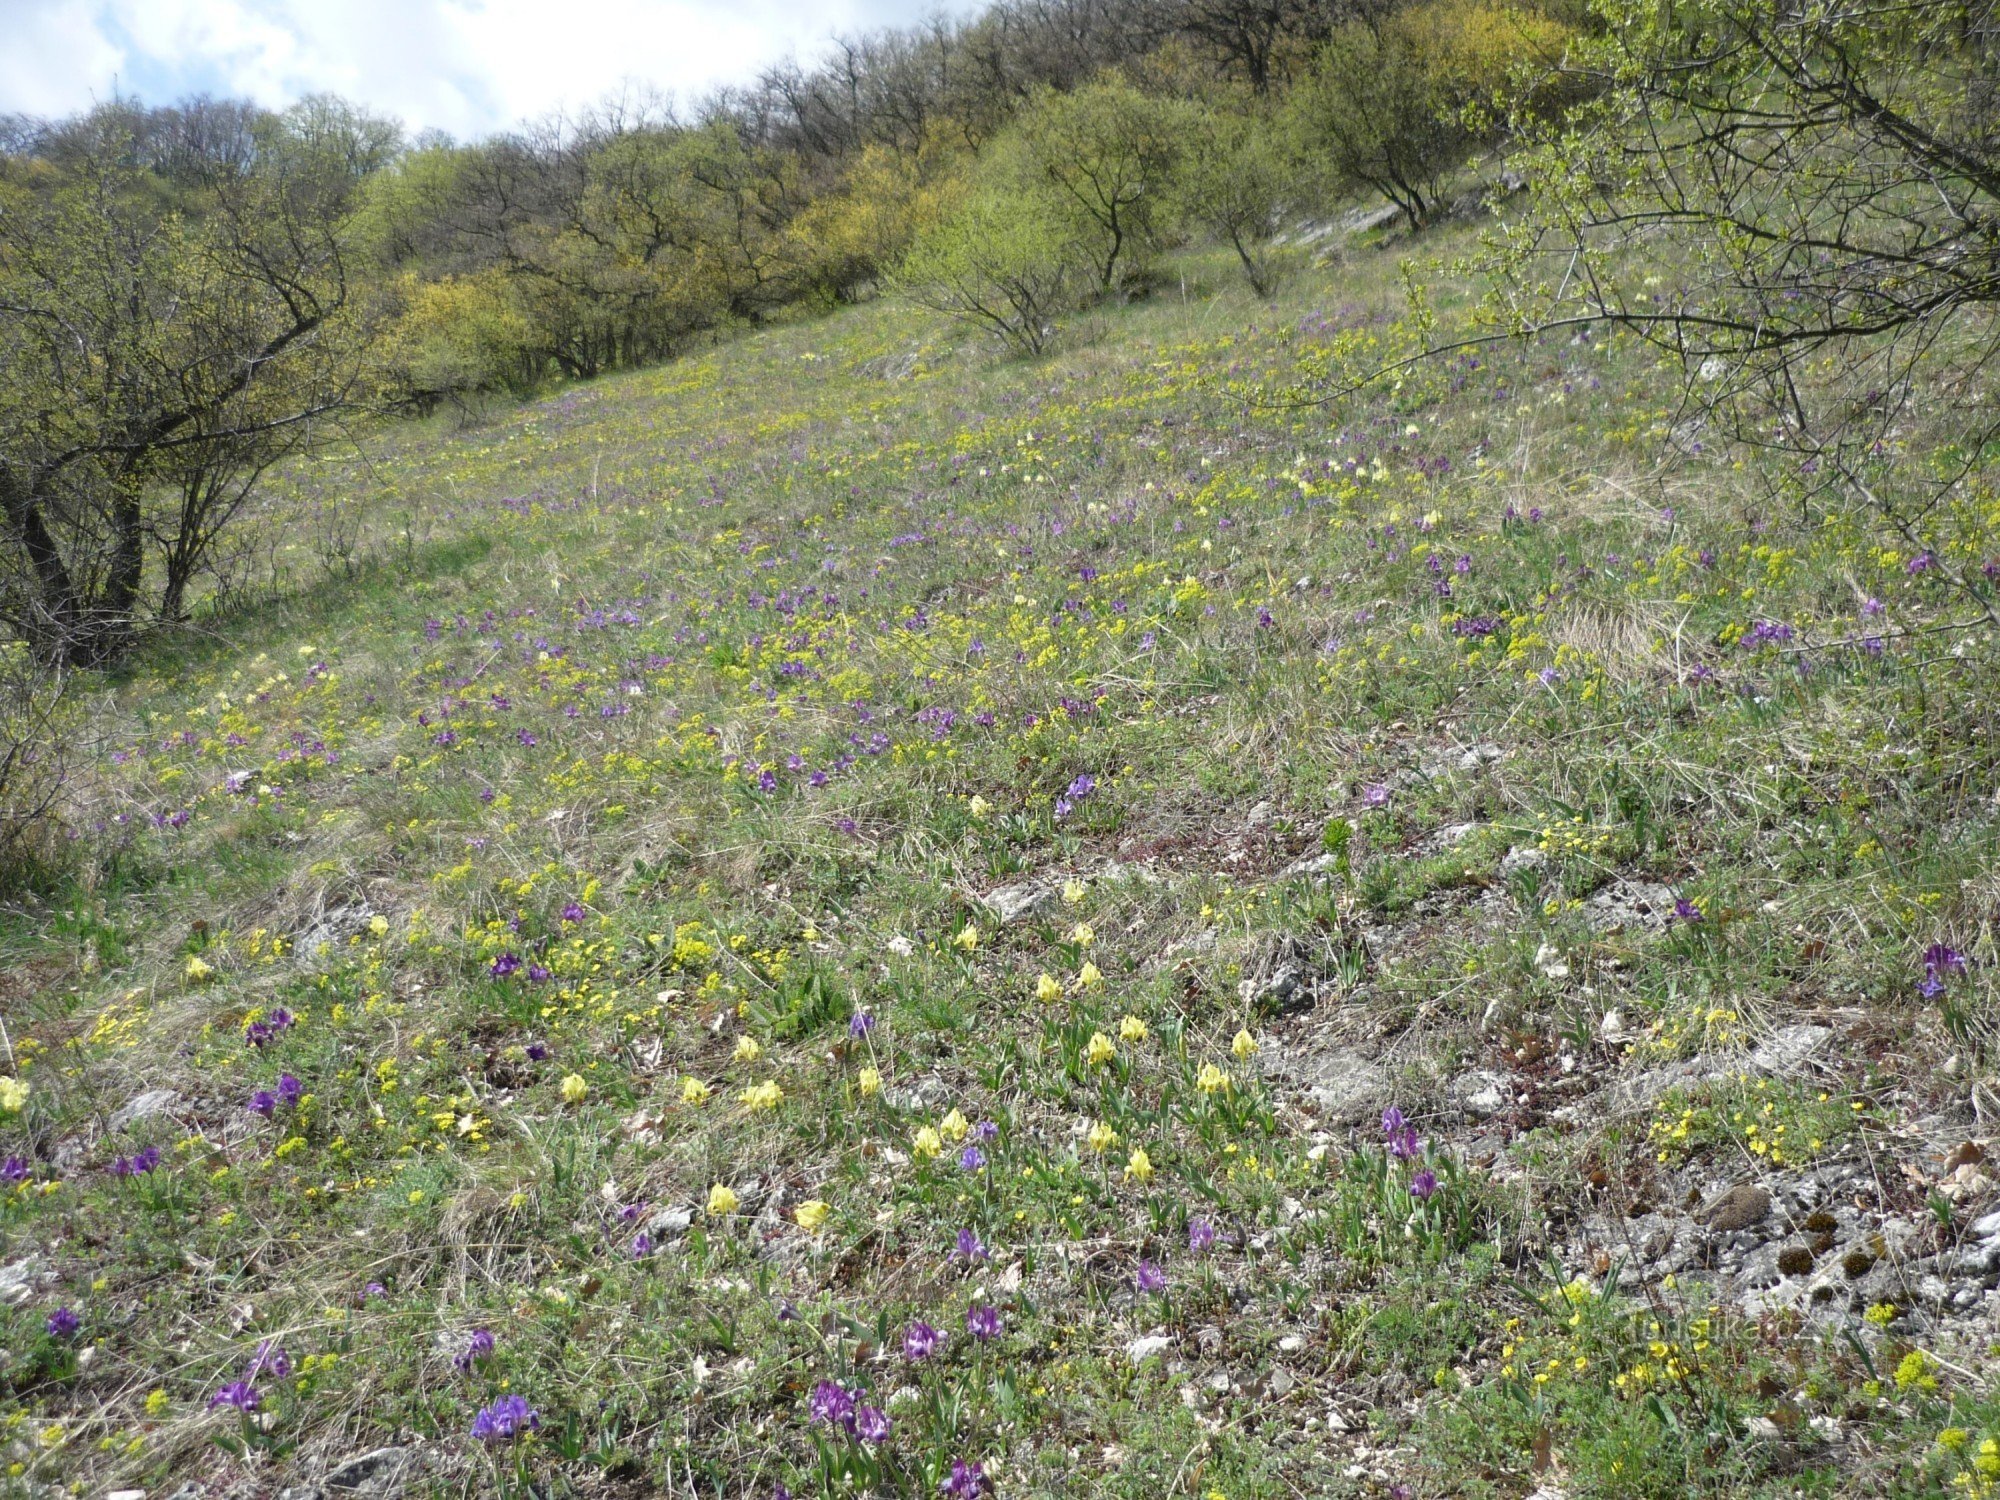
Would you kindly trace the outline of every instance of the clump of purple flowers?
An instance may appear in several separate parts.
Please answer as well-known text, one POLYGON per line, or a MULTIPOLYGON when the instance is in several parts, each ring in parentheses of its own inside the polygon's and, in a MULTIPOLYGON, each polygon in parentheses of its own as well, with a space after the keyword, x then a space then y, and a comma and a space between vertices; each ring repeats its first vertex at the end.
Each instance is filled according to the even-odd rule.
POLYGON ((492 1354, 496 1343, 494 1336, 487 1329, 477 1328, 469 1334, 466 1346, 453 1358, 454 1367, 462 1373, 469 1373, 474 1365, 492 1354))
POLYGON ((1926 999, 1934 999, 1944 991, 1946 975, 1963 973, 1967 962, 1961 953, 1944 943, 1933 943, 1923 955, 1924 978, 1920 986, 1920 992, 1926 999))
POLYGON ((278 1379, 288 1378, 293 1366, 288 1354, 275 1340, 263 1340, 245 1370, 244 1379, 253 1382, 266 1372, 278 1379))
POLYGON ((985 1492, 985 1477, 982 1465, 976 1462, 970 1463, 962 1459, 955 1459, 948 1477, 941 1482, 940 1491, 956 1500, 975 1500, 985 1492))
POLYGON ((261 1405, 261 1399, 253 1384, 247 1380, 237 1380, 224 1385, 214 1394, 209 1403, 210 1410, 220 1407, 232 1407, 246 1414, 258 1410, 261 1405))
POLYGON ((510 1394, 501 1397, 477 1413, 471 1426, 471 1437, 493 1446, 508 1443, 523 1433, 540 1429, 539 1416, 529 1405, 525 1398, 517 1394, 510 1394))
POLYGON ((138 1176, 152 1172, 159 1164, 162 1154, 159 1146, 149 1146, 129 1157, 120 1156, 113 1161, 107 1169, 110 1175, 119 1177, 138 1176))
POLYGON ((77 1333, 81 1325, 80 1316, 68 1306, 58 1308, 50 1314, 46 1320, 45 1327, 50 1336, 61 1339, 71 1338, 77 1333))
POLYGON ((809 1400, 809 1413, 814 1422, 843 1430, 850 1436, 872 1444, 887 1440, 891 1426, 890 1419, 882 1409, 860 1402, 856 1394, 837 1381, 825 1380, 816 1384, 809 1400))
POLYGON ((281 1007, 272 1011, 269 1015, 247 1026, 245 1033, 246 1043, 253 1047, 261 1048, 269 1044, 293 1025, 295 1019, 288 1010, 281 1007))
POLYGON ((1089 798, 1095 791, 1094 777, 1086 772, 1075 777, 1054 806, 1054 816, 1057 822, 1067 818, 1074 809, 1075 805, 1089 798))
POLYGON ((279 1107, 295 1108, 304 1096, 303 1084, 294 1076, 286 1072, 281 1077, 275 1090, 257 1090, 246 1104, 248 1110, 270 1119, 279 1107))
POLYGON ((1400 1108, 1392 1105, 1384 1111, 1381 1122, 1383 1132, 1391 1155, 1402 1160, 1413 1159, 1422 1153, 1422 1144, 1414 1127, 1409 1124, 1400 1108))

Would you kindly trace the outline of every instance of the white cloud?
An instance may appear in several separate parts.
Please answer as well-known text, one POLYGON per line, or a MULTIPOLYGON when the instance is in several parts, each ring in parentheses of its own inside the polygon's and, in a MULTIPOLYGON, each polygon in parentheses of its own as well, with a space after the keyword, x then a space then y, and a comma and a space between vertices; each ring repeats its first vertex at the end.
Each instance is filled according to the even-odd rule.
MULTIPOLYGON (((414 128, 439 127, 461 136, 482 134, 562 106, 589 103, 631 81, 658 86, 685 101, 717 83, 741 80, 788 53, 814 54, 831 34, 908 21, 932 8, 921 0, 836 0, 814 5, 782 0, 205 0, 0 0, 0 112, 60 113, 84 107, 118 87, 157 103, 191 90, 243 95, 276 107, 312 91, 332 91, 401 117, 414 128)), ((975 0, 948 0, 946 9, 971 10, 975 0)))
POLYGON ((92 0, 0 0, 0 29, 7 33, 6 45, 0 47, 0 113, 51 114, 65 112, 90 101, 93 87, 103 94, 124 63, 123 52, 105 36, 96 22, 92 0))

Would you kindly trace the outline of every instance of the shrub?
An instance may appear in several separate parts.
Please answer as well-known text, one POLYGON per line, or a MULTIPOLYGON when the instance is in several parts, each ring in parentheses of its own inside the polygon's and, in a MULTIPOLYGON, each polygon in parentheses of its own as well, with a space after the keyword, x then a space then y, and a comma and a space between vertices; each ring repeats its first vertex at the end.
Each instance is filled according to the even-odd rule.
POLYGON ((1188 139, 1178 171, 1174 194, 1179 217, 1188 228, 1209 235, 1233 248, 1250 286, 1260 297, 1272 293, 1284 269, 1271 244, 1284 206, 1295 192, 1300 169, 1268 124, 1261 120, 1199 106, 1191 115, 1188 139))
POLYGON ((1078 305, 1091 283, 1090 260, 1046 195, 982 186, 968 192, 959 204, 916 242, 901 271, 899 283, 914 302, 983 327, 1020 353, 1042 353, 1055 332, 1057 315, 1078 305))
POLYGON ((497 270, 421 283, 412 275, 404 277, 398 289, 404 305, 378 347, 379 378, 389 396, 427 410, 446 400, 457 401, 488 392, 526 393, 534 384, 535 363, 531 353, 532 331, 512 298, 503 274, 497 270))
POLYGON ((949 189, 942 177, 948 163, 943 152, 934 149, 913 155, 872 143, 859 154, 839 188, 814 200, 786 228, 786 256, 796 263, 801 280, 829 300, 852 300, 880 279, 906 254, 919 234, 936 222, 949 189))
POLYGON ((1190 116, 1186 107, 1174 101, 1148 97, 1121 80, 1059 93, 1044 89, 1025 107, 1012 132, 995 145, 993 169, 1014 176, 1022 191, 1047 190, 1052 199, 1050 212, 1064 221, 1074 243, 1087 249, 1101 292, 1111 292, 1156 250, 1169 219, 1167 210, 1173 174, 1187 136, 1190 116))
POLYGON ((1510 87, 1522 72, 1557 61, 1571 32, 1561 24, 1535 14, 1473 0, 1434 0, 1389 15, 1349 21, 1334 29, 1311 76, 1294 95, 1289 108, 1303 144, 1320 153, 1338 185, 1371 187, 1397 205, 1413 230, 1424 227, 1436 213, 1444 177, 1499 131, 1501 97, 1511 92, 1520 103, 1524 92, 1510 87))

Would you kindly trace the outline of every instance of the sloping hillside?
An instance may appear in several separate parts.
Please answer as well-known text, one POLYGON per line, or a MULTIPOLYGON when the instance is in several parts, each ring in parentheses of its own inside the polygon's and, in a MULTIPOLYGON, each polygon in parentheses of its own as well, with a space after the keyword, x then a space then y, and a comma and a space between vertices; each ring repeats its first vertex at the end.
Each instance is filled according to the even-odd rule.
POLYGON ((0 998, 16 1085, 1 1097, 0 1431, 19 1493, 335 1494, 1566 1495, 1988 1493, 2000 1468, 1988 1375, 2000 1237, 1985 1160, 1995 900, 1992 640, 1940 577, 1986 564, 1994 518, 1968 503, 1954 557, 1908 556, 1773 507, 1754 462, 1725 451, 1659 468, 1670 388, 1618 337, 1500 349, 1352 401, 1300 404, 1333 349, 1388 335, 1395 259, 1358 244, 1259 304, 1200 256, 1042 362, 1001 362, 930 316, 884 301, 518 408, 470 430, 386 429, 275 490, 256 536, 292 585, 94 690, 72 748, 92 889, 6 918, 0 998))

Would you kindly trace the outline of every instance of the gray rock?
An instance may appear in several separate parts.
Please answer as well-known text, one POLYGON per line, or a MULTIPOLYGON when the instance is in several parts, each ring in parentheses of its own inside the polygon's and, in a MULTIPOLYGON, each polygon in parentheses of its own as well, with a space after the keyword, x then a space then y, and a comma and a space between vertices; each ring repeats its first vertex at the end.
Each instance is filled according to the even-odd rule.
POLYGON ((1830 1027, 1808 1023, 1802 1023, 1782 1027, 1750 1053, 1748 1064, 1753 1070, 1782 1075, 1793 1071, 1826 1047, 1835 1034, 1830 1027))
POLYGON ((1511 1103, 1510 1085, 1504 1075, 1486 1069, 1474 1069, 1458 1076, 1450 1083, 1450 1096, 1459 1106, 1470 1114, 1484 1117, 1499 1113, 1511 1103))
POLYGON ((113 1132, 120 1131, 135 1123, 167 1112, 181 1102, 181 1095, 175 1091, 161 1088, 145 1091, 130 1100, 110 1116, 109 1129, 113 1132))
POLYGON ((1316 878, 1338 871, 1341 857, 1331 852, 1300 859, 1285 867, 1279 878, 1316 878))
POLYGON ((1544 868, 1548 863, 1548 856, 1542 849, 1532 846, 1517 846, 1509 851, 1499 862, 1499 869, 1504 874, 1513 874, 1523 870, 1544 868))
POLYGON ((645 1230, 660 1240, 676 1239, 685 1234, 691 1226, 693 1219, 693 1209, 685 1205, 671 1205, 657 1210, 647 1221, 645 1230))
POLYGON ((1264 1065, 1267 1071, 1303 1087, 1322 1110, 1335 1119, 1358 1119, 1383 1107, 1389 1102, 1393 1083, 1387 1070, 1357 1052, 1346 1049, 1316 1051, 1272 1049, 1264 1065))
POLYGON ((41 1284, 50 1279, 52 1274, 43 1268, 36 1256, 30 1255, 0 1266, 0 1306, 18 1306, 31 1299, 41 1284))
POLYGON ((1358 208, 1345 213, 1338 222, 1338 230, 1352 237, 1395 223, 1401 211, 1393 203, 1372 209, 1358 208))
POLYGON ((1490 741, 1476 743, 1457 758, 1457 768, 1462 771, 1475 771, 1484 765, 1504 759, 1505 751, 1499 744, 1490 741))
POLYGON ((1051 888, 1037 882, 1026 882, 1016 885, 998 888, 979 899, 1002 925, 1010 924, 1025 916, 1046 901, 1052 894, 1051 888))
POLYGON ((419 1463, 417 1450, 399 1446, 386 1446, 350 1458, 326 1474, 321 1482, 324 1489, 334 1496, 386 1497, 400 1493, 407 1485, 419 1463))
POLYGON ((1584 918, 1592 927, 1605 931, 1632 929, 1652 930, 1663 927, 1673 912, 1676 898, 1671 888, 1661 883, 1620 879, 1589 897, 1584 904, 1584 918))

